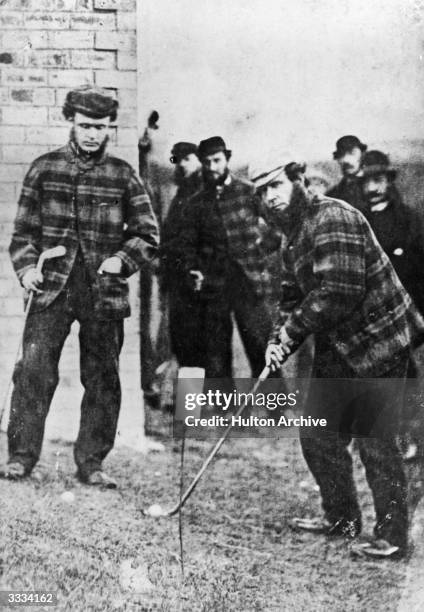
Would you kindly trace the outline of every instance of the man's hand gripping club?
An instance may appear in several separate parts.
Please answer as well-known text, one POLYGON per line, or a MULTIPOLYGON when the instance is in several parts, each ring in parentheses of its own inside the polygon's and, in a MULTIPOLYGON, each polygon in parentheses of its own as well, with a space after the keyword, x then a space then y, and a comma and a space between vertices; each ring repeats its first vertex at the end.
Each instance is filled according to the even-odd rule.
POLYGON ((272 372, 277 371, 281 366, 293 352, 295 349, 295 342, 287 333, 284 326, 280 329, 279 338, 280 342, 278 344, 274 343, 269 344, 266 350, 265 357, 266 366, 268 366, 272 372))

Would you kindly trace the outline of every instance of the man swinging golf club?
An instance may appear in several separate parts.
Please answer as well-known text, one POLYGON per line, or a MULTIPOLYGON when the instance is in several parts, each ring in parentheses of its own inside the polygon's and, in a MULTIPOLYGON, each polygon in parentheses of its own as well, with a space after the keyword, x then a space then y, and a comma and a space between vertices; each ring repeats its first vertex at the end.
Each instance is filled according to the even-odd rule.
POLYGON ((301 427, 300 440, 305 459, 320 488, 325 517, 294 518, 291 526, 313 532, 354 537, 361 531, 361 515, 352 474, 352 461, 348 448, 353 436, 357 438, 360 455, 373 496, 376 514, 375 540, 356 545, 351 549, 358 554, 381 558, 403 557, 407 550, 408 515, 406 501, 407 494, 406 481, 399 450, 396 443, 397 422, 402 403, 402 387, 407 371, 410 347, 415 335, 413 328, 423 328, 423 322, 363 215, 345 202, 321 196, 311 196, 305 187, 304 166, 288 158, 276 160, 258 174, 255 183, 270 211, 286 236, 286 244, 282 254, 282 279, 280 313, 266 352, 266 364, 273 368, 310 334, 314 334, 316 347, 313 373, 305 415, 327 419, 326 432, 301 427), (382 379, 396 379, 393 384, 382 379))
POLYGON ((58 380, 58 364, 63 345, 74 320, 79 322, 81 380, 85 390, 82 402, 80 428, 74 451, 78 477, 84 483, 114 488, 117 482, 102 470, 102 462, 113 446, 120 406, 119 356, 123 340, 123 318, 130 315, 127 278, 155 254, 158 243, 157 224, 145 189, 133 170, 125 161, 107 154, 106 149, 110 122, 116 120, 118 103, 106 91, 87 86, 68 92, 63 109, 64 118, 72 123, 71 138, 67 145, 35 160, 25 178, 16 216, 10 252, 15 271, 22 285, 33 297, 24 333, 22 358, 16 365, 8 431, 9 461, 0 468, 0 475, 10 479, 19 479, 29 475, 39 459, 43 438, 45 421, 58 380), (67 249, 64 256, 46 260, 41 273, 36 262, 44 251, 58 245, 67 249))

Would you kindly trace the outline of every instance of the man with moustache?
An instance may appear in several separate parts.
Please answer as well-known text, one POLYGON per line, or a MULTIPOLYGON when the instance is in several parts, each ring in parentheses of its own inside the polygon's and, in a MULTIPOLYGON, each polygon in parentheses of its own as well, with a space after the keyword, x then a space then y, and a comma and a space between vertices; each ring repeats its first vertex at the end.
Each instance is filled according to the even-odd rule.
POLYGON ((181 239, 181 253, 184 263, 187 286, 198 295, 202 303, 202 324, 199 330, 204 352, 204 365, 207 378, 230 379, 232 374, 232 314, 234 314, 254 377, 263 370, 266 340, 272 324, 268 299, 271 290, 270 275, 265 262, 266 249, 277 248, 279 241, 272 246, 265 246, 264 221, 261 217, 259 204, 255 196, 253 184, 233 176, 229 168, 230 152, 220 135, 199 142, 198 154, 202 165, 204 188, 188 201, 181 239))
POLYGON ((288 159, 280 159, 259 175, 255 182, 272 214, 286 236, 286 243, 282 258, 282 278, 280 312, 266 352, 266 362, 273 370, 311 334, 315 336, 314 368, 304 415, 327 420, 327 427, 323 431, 303 427, 299 433, 305 459, 320 488, 325 518, 295 518, 291 523, 294 528, 352 538, 361 532, 361 514, 353 479, 352 459, 347 447, 355 436, 373 496, 376 514, 375 540, 352 546, 352 553, 377 558, 400 558, 407 552, 408 519, 406 478, 396 439, 399 410, 402 400, 402 385, 408 368, 409 352, 417 328, 424 329, 424 323, 362 214, 342 201, 309 194, 304 184, 303 166, 288 159))
MULTIPOLYGON (((424 315, 424 241, 423 222, 418 214, 403 202, 395 183, 396 171, 391 165, 388 155, 380 151, 374 150, 364 154, 362 165, 362 186, 366 207, 363 212, 370 224, 381 246, 388 256, 402 283, 412 298, 420 313, 424 315)), ((418 414, 413 400, 407 405, 404 438, 403 442, 405 446, 404 459, 411 460, 423 454, 422 443, 418 433, 422 428, 421 410, 418 414)), ((408 372, 408 379, 419 379, 419 368, 415 359, 411 356, 408 372)), ((419 390, 413 388, 412 399, 419 390)))
POLYGON ((8 430, 9 462, 0 468, 1 477, 19 479, 29 476, 39 458, 44 434, 44 425, 58 380, 58 363, 64 343, 75 320, 79 322, 81 380, 85 390, 81 406, 80 428, 74 451, 78 479, 87 484, 115 488, 118 483, 102 469, 102 462, 113 447, 120 407, 119 356, 123 341, 123 319, 130 314, 127 278, 139 269, 140 265, 154 256, 158 245, 158 228, 145 188, 128 163, 107 153, 107 145, 111 122, 116 120, 118 103, 107 91, 89 85, 67 92, 62 114, 72 127, 70 141, 63 147, 34 160, 25 178, 15 221, 10 253, 15 272, 24 289, 34 295, 23 338, 23 355, 14 372, 14 386, 8 430), (36 268, 41 252, 59 245, 66 247, 66 256, 47 261, 41 274, 36 268))
MULTIPOLYGON (((200 309, 199 297, 187 285, 185 281, 185 271, 180 251, 181 234, 184 229, 184 211, 190 197, 200 190, 202 186, 201 164, 197 155, 197 147, 194 143, 186 142, 178 142, 172 148, 170 162, 175 165, 174 179, 177 186, 177 191, 172 201, 167 215, 163 224, 162 231, 160 254, 161 264, 161 286, 168 298, 169 312, 169 330, 172 353, 176 356, 179 366, 198 366, 201 361, 199 329, 200 321, 200 309)), ((189 207, 186 215, 190 215, 189 207)))
POLYGON ((346 135, 337 140, 336 144, 336 148, 333 153, 333 157, 338 163, 342 173, 342 177, 341 181, 327 192, 327 196, 342 200, 350 204, 359 210, 363 210, 365 206, 362 190, 361 179, 361 164, 363 155, 367 149, 367 145, 363 144, 358 137, 351 135, 346 135))
POLYGON ((403 202, 395 183, 396 175, 396 170, 392 167, 388 156, 380 151, 374 150, 366 153, 363 158, 361 183, 366 206, 363 211, 384 251, 386 252, 402 283, 413 299, 420 312, 424 315, 424 238, 421 217, 403 202))

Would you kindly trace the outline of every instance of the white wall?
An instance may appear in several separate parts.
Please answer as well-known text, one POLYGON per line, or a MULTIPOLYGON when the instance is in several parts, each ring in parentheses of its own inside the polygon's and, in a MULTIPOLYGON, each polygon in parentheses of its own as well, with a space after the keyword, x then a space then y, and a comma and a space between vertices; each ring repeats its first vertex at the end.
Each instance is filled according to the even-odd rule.
POLYGON ((374 146, 404 140, 403 155, 409 155, 406 140, 424 138, 423 89, 423 36, 424 10, 413 0, 143 0, 143 18, 140 29, 141 55, 141 122, 152 107, 161 113, 160 138, 165 162, 172 142, 182 139, 197 140, 216 134, 224 135, 235 152, 235 163, 245 163, 259 151, 271 148, 295 148, 311 159, 328 158, 339 135, 355 133, 374 146))

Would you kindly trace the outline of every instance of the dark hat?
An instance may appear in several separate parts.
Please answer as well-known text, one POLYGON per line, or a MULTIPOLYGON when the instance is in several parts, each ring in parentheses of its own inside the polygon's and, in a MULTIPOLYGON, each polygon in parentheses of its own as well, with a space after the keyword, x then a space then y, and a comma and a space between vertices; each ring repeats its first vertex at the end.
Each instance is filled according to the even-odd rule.
POLYGON ((396 177, 396 170, 392 167, 388 156, 382 152, 377 150, 373 150, 366 153, 363 158, 361 167, 362 171, 362 175, 364 178, 375 175, 382 174, 386 174, 390 180, 394 180, 396 177))
POLYGON ((333 158, 336 159, 341 156, 345 153, 353 150, 353 148, 358 147, 364 153, 367 149, 367 145, 363 144, 359 139, 359 138, 353 135, 346 135, 337 140, 336 145, 336 149, 333 153, 333 158))
POLYGON ((219 136, 215 136, 201 141, 198 148, 198 155, 200 159, 204 158, 205 156, 212 155, 220 151, 225 152, 228 159, 231 155, 231 151, 226 148, 225 141, 219 136))
POLYGON ((193 143, 187 142, 178 142, 172 147, 170 161, 172 164, 176 164, 189 154, 193 154, 197 155, 198 153, 197 145, 193 143))
POLYGON ((86 85, 79 88, 69 91, 66 97, 63 109, 63 113, 66 119, 72 118, 77 111, 91 118, 99 119, 108 116, 115 121, 118 105, 118 101, 111 95, 109 91, 90 85, 86 85))

